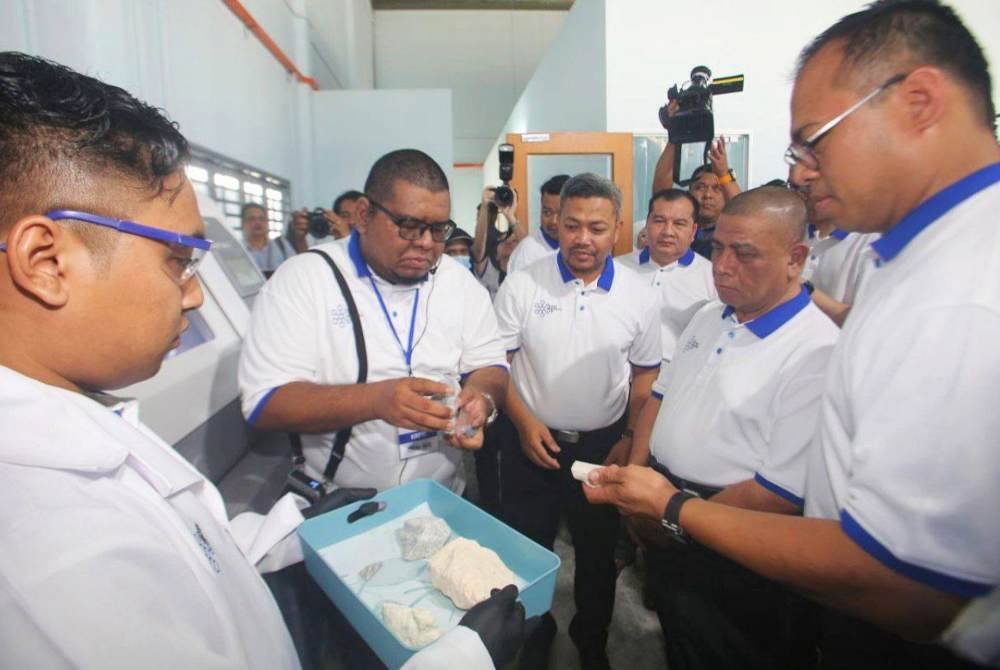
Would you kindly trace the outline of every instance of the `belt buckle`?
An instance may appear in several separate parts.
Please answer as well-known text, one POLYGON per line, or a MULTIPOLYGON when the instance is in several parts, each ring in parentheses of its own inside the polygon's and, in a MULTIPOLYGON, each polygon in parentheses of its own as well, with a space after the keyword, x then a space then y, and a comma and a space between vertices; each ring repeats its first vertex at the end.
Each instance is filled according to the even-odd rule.
POLYGON ((565 430, 557 430, 555 438, 557 442, 564 442, 568 444, 578 444, 580 437, 579 431, 565 430))

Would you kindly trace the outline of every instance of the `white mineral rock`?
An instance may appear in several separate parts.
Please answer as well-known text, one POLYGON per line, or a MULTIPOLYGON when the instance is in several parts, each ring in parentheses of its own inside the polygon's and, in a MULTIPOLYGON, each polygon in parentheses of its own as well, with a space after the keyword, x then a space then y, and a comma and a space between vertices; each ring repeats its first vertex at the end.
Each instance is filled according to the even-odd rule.
POLYGON ((449 543, 430 558, 429 565, 432 585, 443 593, 460 609, 468 609, 490 597, 492 589, 501 589, 507 585, 515 583, 515 577, 495 552, 480 545, 474 541, 463 538, 457 538, 449 543))
POLYGON ((403 558, 407 560, 415 560, 428 558, 445 545, 451 535, 451 529, 444 520, 434 516, 424 516, 407 520, 402 528, 398 530, 398 538, 401 546, 403 558))
POLYGON ((420 648, 438 639, 442 633, 436 624, 430 611, 423 608, 412 608, 392 602, 384 602, 382 608, 382 618, 387 628, 392 632, 405 644, 413 648, 420 648))

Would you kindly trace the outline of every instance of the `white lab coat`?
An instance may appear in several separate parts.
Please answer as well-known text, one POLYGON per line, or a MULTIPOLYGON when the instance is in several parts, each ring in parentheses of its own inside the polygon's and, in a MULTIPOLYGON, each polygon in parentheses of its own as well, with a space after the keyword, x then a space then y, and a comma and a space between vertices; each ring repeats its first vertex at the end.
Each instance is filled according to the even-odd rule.
MULTIPOLYGON (((135 406, 116 412, 86 396, 45 385, 0 366, 0 647, 5 668, 250 668, 299 668, 297 656, 281 615, 258 571, 274 570, 301 559, 301 550, 294 530, 303 519, 292 496, 283 497, 266 516, 248 513, 228 521, 219 491, 178 454, 129 414, 135 406)), ((460 667, 493 668, 486 651, 475 632, 460 627, 411 659, 406 670, 419 670, 459 662, 460 667)))

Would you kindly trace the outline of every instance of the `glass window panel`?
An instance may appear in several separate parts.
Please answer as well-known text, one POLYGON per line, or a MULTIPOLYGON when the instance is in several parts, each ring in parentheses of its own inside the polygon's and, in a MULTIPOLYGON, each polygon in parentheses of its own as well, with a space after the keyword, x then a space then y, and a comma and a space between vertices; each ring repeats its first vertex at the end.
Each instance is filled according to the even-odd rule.
POLYGON ((207 169, 194 165, 188 165, 185 169, 186 174, 189 179, 190 180, 195 183, 205 183, 209 181, 209 174, 207 169))
POLYGON ((240 181, 235 177, 221 173, 216 173, 213 178, 213 182, 218 186, 227 189, 238 191, 240 187, 240 181))

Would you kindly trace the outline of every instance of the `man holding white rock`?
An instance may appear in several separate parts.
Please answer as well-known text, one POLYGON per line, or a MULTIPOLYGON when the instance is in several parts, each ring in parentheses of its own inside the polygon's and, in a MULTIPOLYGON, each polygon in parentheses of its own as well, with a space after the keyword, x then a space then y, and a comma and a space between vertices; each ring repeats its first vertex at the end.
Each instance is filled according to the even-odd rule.
MULTIPOLYGON (((567 180, 561 192, 559 223, 559 252, 541 259, 507 277, 495 300, 501 336, 513 366, 506 415, 498 426, 501 433, 501 519, 551 550, 564 512, 573 538, 576 557, 575 594, 577 613, 568 631, 581 653, 582 668, 609 668, 605 647, 614 601, 616 575, 614 553, 620 523, 616 509, 589 506, 570 472, 573 461, 623 464, 629 456, 632 426, 656 376, 662 355, 656 297, 647 281, 612 259, 611 250, 622 228, 620 191, 611 181, 587 173, 567 180)), ((525 645, 520 667, 545 667, 556 624, 549 614, 525 645)))

